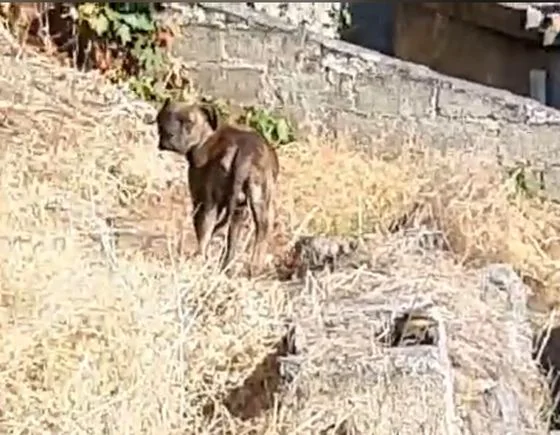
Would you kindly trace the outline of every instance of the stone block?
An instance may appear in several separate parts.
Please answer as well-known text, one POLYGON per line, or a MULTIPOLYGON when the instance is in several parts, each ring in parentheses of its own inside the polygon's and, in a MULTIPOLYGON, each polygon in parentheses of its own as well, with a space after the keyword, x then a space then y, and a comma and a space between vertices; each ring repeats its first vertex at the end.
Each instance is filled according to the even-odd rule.
POLYGON ((485 118, 508 121, 509 122, 523 122, 525 117, 523 102, 504 98, 500 94, 505 94, 505 92, 492 92, 484 93, 481 87, 476 86, 462 87, 455 86, 451 83, 443 83, 440 89, 437 102, 438 106, 438 112, 443 116, 457 118, 485 118))
POLYGON ((223 32, 217 29, 194 25, 192 26, 183 26, 180 36, 174 42, 172 46, 172 55, 177 57, 189 63, 202 62, 217 62, 224 58, 224 53, 223 32))
POLYGON ((261 79, 263 75, 262 71, 256 68, 246 67, 231 67, 225 68, 222 66, 207 64, 189 70, 190 76, 197 87, 203 91, 215 96, 236 101, 243 104, 257 104, 259 101, 259 94, 261 90, 261 79))
POLYGON ((302 73, 294 75, 288 73, 276 74, 272 76, 271 81, 277 89, 277 93, 282 101, 287 104, 291 104, 297 101, 308 106, 311 111, 328 109, 349 110, 353 110, 355 97, 353 80, 351 77, 341 74, 325 72, 322 74, 306 74, 302 73))
POLYGON ((248 30, 232 29, 227 29, 224 38, 224 44, 225 52, 228 58, 234 60, 241 60, 270 65, 280 69, 288 69, 293 72, 296 66, 299 57, 305 46, 303 36, 281 32, 268 32, 252 29, 248 30))
POLYGON ((404 80, 397 75, 374 74, 362 73, 358 78, 355 85, 356 99, 356 107, 358 111, 369 114, 378 113, 383 113, 398 116, 428 116, 432 110, 431 107, 432 94, 433 90, 431 84, 427 82, 404 80))
POLYGON ((560 161, 560 148, 559 144, 560 132, 560 126, 548 125, 534 126, 530 126, 523 124, 506 124, 501 127, 501 139, 498 151, 505 161, 528 160, 535 164, 545 164, 551 161, 560 161))

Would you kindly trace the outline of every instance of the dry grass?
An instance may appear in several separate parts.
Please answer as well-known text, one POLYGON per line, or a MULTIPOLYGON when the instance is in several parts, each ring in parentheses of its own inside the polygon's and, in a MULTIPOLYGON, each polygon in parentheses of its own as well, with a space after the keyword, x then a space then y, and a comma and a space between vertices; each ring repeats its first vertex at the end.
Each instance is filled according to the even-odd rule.
POLYGON ((525 434, 544 434, 538 415, 544 401, 542 383, 530 359, 530 330, 526 321, 517 319, 514 312, 518 310, 523 319, 524 294, 513 291, 513 283, 520 280, 509 267, 493 265, 483 270, 466 270, 453 262, 445 252, 418 252, 418 242, 426 232, 411 231, 405 236, 400 234, 377 241, 371 249, 374 259, 372 267, 360 274, 336 273, 322 279, 311 290, 303 291, 296 303, 296 345, 301 342, 301 353, 288 358, 296 366, 302 365, 294 378, 298 393, 288 396, 285 414, 281 420, 285 424, 298 424, 300 431, 289 430, 285 433, 318 433, 317 428, 336 422, 344 422, 359 434, 395 433, 406 434, 437 434, 448 433, 475 434, 506 433, 509 427, 525 434), (388 349, 373 338, 372 330, 389 332, 390 315, 410 309, 411 302, 426 315, 436 332, 433 346, 404 347, 388 349), (495 279, 510 287, 509 297, 504 297, 502 284, 496 286, 495 279), (459 416, 460 432, 450 430, 457 422, 459 416), (509 306, 511 302, 518 307, 512 310, 509 306))
POLYGON ((510 262, 522 275, 527 277, 543 299, 552 304, 556 303, 560 294, 560 206, 551 202, 524 198, 517 194, 514 181, 505 177, 502 170, 489 158, 456 154, 444 157, 428 150, 406 153, 391 161, 380 158, 368 160, 358 153, 340 149, 336 150, 313 143, 301 147, 297 145, 284 153, 283 166, 282 204, 290 217, 290 227, 295 228, 297 223, 307 218, 308 228, 321 232, 339 233, 373 231, 387 233, 392 223, 418 206, 407 225, 424 224, 443 230, 449 240, 458 261, 465 264, 478 265, 494 261, 510 262))
MULTIPOLYGON (((57 67, 37 56, 18 60, 5 54, 0 60, 0 244, 0 381, 5 387, 0 398, 0 425, 4 433, 215 433, 229 427, 234 434, 251 430, 276 434, 273 417, 243 423, 233 418, 221 407, 211 423, 202 420, 203 405, 222 396, 251 372, 281 334, 278 322, 287 309, 287 293, 280 283, 271 279, 251 283, 241 277, 228 280, 177 251, 193 249, 188 200, 184 195, 185 166, 182 160, 156 154, 154 128, 141 121, 152 109, 144 103, 134 103, 94 74, 85 75, 57 67), (117 217, 120 224, 170 236, 151 248, 131 243, 103 250, 90 236, 104 231, 106 217, 117 217)), ((560 253, 559 242, 553 239, 560 226, 560 213, 556 205, 510 197, 511 189, 493 164, 464 156, 404 155, 392 160, 369 159, 338 144, 337 149, 313 139, 281 149, 281 192, 276 232, 277 252, 299 232, 385 232, 394 218, 404 215, 415 202, 427 220, 445 230, 458 260, 469 263, 504 260, 532 278, 544 299, 556 299, 560 253)))

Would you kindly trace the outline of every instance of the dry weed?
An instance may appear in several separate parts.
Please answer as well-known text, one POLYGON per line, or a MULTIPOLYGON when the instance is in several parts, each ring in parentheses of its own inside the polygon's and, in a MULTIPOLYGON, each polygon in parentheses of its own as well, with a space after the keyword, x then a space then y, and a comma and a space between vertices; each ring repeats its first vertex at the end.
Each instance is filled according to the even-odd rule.
POLYGON ((503 169, 489 158, 457 154, 443 157, 435 152, 406 152, 390 162, 380 158, 369 159, 339 143, 336 151, 320 142, 312 140, 304 145, 285 150, 282 161, 282 205, 290 232, 299 231, 303 222, 303 231, 337 234, 377 232, 388 233, 400 219, 402 228, 422 224, 444 232, 458 261, 468 265, 478 265, 495 261, 511 263, 550 304, 557 303, 560 278, 560 205, 537 198, 527 198, 516 193, 513 181, 505 176, 503 169))
MULTIPOLYGON (((141 120, 154 110, 145 104, 132 102, 122 91, 108 85, 98 76, 56 67, 41 57, 16 58, 6 55, 0 59, 0 269, 0 381, 5 387, 0 399, 0 425, 4 433, 215 433, 228 429, 237 434, 252 430, 276 434, 277 415, 247 423, 235 420, 220 406, 212 423, 202 420, 203 405, 218 399, 247 376, 279 336, 278 318, 285 311, 286 291, 274 280, 251 283, 240 277, 228 280, 175 252, 180 231, 192 234, 185 195, 173 201, 164 193, 185 183, 185 163, 156 153, 155 130, 141 120), (107 243, 92 242, 91 235, 104 232, 106 218, 116 216, 131 226, 145 224, 146 231, 161 231, 170 237, 158 252, 131 246, 116 250, 107 243)), ((299 232, 384 232, 416 203, 419 219, 445 230, 457 258, 466 262, 507 261, 541 284, 543 293, 557 291, 559 256, 553 237, 560 225, 557 205, 512 197, 496 165, 463 156, 448 157, 404 155, 395 160, 367 159, 339 143, 336 149, 316 139, 282 149, 277 240, 281 248, 299 232)))

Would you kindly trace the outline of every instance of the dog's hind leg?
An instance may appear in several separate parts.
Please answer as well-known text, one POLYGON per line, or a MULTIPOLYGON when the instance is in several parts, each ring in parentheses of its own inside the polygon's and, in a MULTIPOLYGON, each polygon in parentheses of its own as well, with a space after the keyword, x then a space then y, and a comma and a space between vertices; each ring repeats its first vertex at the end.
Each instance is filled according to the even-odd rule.
POLYGON ((242 223, 245 217, 245 207, 240 203, 240 199, 243 195, 243 188, 244 180, 238 177, 233 179, 232 193, 228 202, 225 219, 227 227, 227 234, 226 249, 223 260, 221 264, 221 270, 225 269, 233 259, 240 234, 242 223))
POLYGON ((221 266, 221 270, 223 270, 230 265, 236 254, 236 247, 239 240, 243 222, 246 216, 246 207, 242 206, 234 206, 233 212, 231 218, 228 228, 225 254, 221 266))
POLYGON ((259 272, 263 267, 268 235, 270 231, 271 219, 273 216, 271 200, 271 192, 261 184, 249 183, 249 191, 248 200, 252 215, 253 220, 255 227, 255 237, 252 250, 250 271, 250 275, 253 276, 259 272))
POLYGON ((208 248, 216 223, 218 210, 216 206, 203 203, 199 203, 195 208, 193 218, 193 222, 198 245, 198 253, 202 255, 203 259, 206 261, 208 257, 208 248))

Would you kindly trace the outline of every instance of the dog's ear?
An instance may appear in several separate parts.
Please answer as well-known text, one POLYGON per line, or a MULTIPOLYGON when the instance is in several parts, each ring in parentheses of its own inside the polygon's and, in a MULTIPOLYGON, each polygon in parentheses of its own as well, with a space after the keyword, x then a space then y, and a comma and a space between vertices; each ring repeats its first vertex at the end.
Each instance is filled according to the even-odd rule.
POLYGON ((202 112, 212 129, 215 130, 218 128, 219 120, 219 116, 216 109, 213 105, 207 104, 202 104, 200 107, 201 112, 202 112))
POLYGON ((169 97, 167 97, 164 101, 161 107, 158 112, 158 115, 164 112, 169 106, 171 101, 169 97))
POLYGON ((164 101, 162 105, 158 111, 153 119, 153 123, 157 123, 162 116, 162 115, 166 110, 168 107, 170 103, 170 99, 168 96, 164 101))

